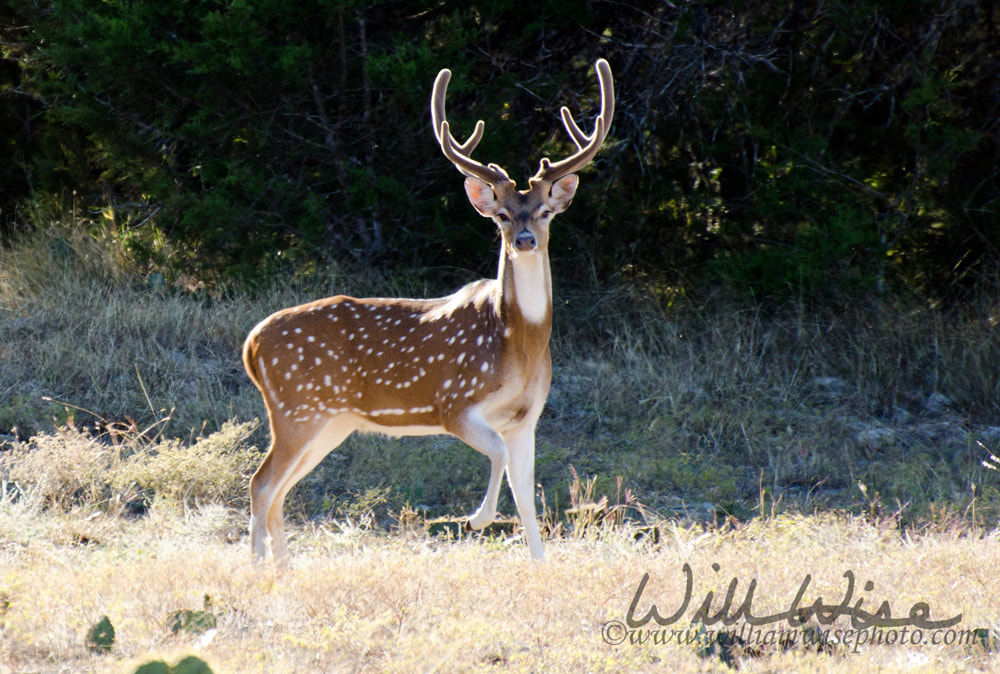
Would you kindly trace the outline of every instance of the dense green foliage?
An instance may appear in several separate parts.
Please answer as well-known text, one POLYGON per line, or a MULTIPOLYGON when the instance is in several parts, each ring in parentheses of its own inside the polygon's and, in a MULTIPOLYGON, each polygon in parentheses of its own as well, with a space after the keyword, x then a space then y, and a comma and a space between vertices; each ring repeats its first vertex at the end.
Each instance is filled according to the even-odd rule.
POLYGON ((1000 198, 1000 37, 994 3, 952 0, 831 2, 816 0, 682 3, 543 0, 536 2, 390 2, 238 0, 91 1, 13 0, 0 10, 0 138, 0 221, 7 236, 60 211, 103 213, 139 258, 168 270, 197 270, 202 278, 254 276, 290 264, 303 271, 332 260, 381 265, 453 265, 489 272, 493 231, 463 201, 458 175, 435 147, 427 110, 431 83, 439 67, 455 70, 448 109, 459 135, 481 116, 488 128, 477 157, 500 164, 523 182, 544 154, 558 157, 569 149, 556 112, 564 103, 587 124, 595 108, 594 59, 608 57, 617 81, 618 109, 610 141, 586 173, 577 204, 561 220, 552 253, 561 278, 590 282, 625 277, 662 290, 720 282, 753 294, 844 298, 900 286, 938 297, 996 281, 1000 252, 997 206, 1000 198))

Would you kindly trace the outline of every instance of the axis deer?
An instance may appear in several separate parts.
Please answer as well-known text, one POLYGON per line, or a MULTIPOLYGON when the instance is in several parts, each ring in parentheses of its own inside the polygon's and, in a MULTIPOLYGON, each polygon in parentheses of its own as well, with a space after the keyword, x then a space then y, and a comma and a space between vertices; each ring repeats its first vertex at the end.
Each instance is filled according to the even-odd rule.
POLYGON ((269 418, 273 443, 250 483, 252 552, 258 561, 266 557, 268 536, 274 561, 281 562, 288 556, 282 509, 288 491, 355 430, 396 436, 450 433, 491 459, 491 476, 481 505, 467 525, 478 530, 494 521, 500 484, 505 469, 532 558, 542 559, 543 550, 536 518, 534 484, 535 428, 549 391, 551 377, 550 340, 552 301, 548 246, 550 219, 568 207, 579 183, 575 173, 591 161, 607 135, 615 104, 610 66, 602 58, 595 67, 600 86, 601 108, 591 135, 584 134, 563 106, 561 118, 578 151, 555 164, 544 157, 527 190, 520 191, 500 166, 480 163, 470 155, 482 137, 484 122, 478 121, 471 136, 461 145, 452 136, 445 115, 445 95, 451 72, 445 69, 436 78, 430 104, 435 135, 445 156, 466 176, 465 190, 476 211, 498 224, 502 240, 497 278, 468 284, 450 296, 437 299, 361 299, 337 296, 278 311, 252 329, 242 349, 246 370, 263 397, 269 418))

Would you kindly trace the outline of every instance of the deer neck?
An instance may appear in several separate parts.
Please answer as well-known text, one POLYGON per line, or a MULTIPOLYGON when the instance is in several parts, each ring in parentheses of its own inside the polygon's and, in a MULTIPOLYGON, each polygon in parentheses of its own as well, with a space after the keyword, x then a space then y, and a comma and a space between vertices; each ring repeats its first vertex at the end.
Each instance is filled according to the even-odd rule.
POLYGON ((552 306, 552 292, 549 259, 545 248, 528 253, 516 253, 509 251, 505 245, 500 258, 499 273, 499 286, 501 290, 500 304, 508 323, 514 323, 511 327, 522 326, 526 331, 535 333, 542 332, 546 341, 551 330, 552 306))

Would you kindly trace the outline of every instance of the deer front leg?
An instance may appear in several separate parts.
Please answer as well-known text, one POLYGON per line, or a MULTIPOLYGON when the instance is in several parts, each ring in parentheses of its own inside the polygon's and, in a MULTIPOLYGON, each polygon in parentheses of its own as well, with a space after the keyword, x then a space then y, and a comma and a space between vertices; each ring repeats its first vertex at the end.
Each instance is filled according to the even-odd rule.
POLYGON ((491 460, 491 472, 487 489, 480 507, 470 518, 468 524, 471 529, 480 529, 495 521, 500 486, 503 474, 508 464, 508 449, 502 437, 488 423, 478 408, 471 408, 463 415, 458 427, 451 432, 471 447, 486 455, 491 460))
POLYGON ((507 478, 509 482, 531 557, 535 560, 542 560, 544 555, 536 514, 534 469, 535 449, 535 429, 536 421, 532 420, 504 433, 504 438, 509 450, 509 459, 507 469, 507 478))

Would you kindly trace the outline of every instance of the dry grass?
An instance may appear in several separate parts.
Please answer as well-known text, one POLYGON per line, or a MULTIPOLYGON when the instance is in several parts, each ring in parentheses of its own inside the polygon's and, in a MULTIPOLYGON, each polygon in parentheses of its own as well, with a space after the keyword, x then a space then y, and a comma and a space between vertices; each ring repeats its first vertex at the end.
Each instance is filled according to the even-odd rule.
POLYGON ((62 422, 80 406, 96 413, 79 415, 88 426, 132 420, 143 428, 168 415, 173 405, 181 410, 173 416, 175 433, 184 434, 207 419, 252 418, 255 414, 230 395, 242 373, 239 361, 232 357, 240 342, 239 334, 253 318, 245 317, 247 300, 238 297, 222 303, 179 293, 156 292, 134 275, 120 270, 113 246, 80 235, 33 243, 0 254, 0 427, 15 427, 24 437, 51 426, 53 418, 62 422), (189 415, 195 408, 201 408, 200 419, 189 415))
POLYGON ((178 440, 149 437, 145 432, 116 429, 109 437, 94 437, 71 426, 58 429, 55 433, 38 434, 27 441, 13 443, 7 451, 0 453, 0 479, 42 503, 46 508, 67 511, 79 506, 96 507, 113 514, 139 514, 156 498, 178 506, 185 506, 208 502, 244 506, 248 503, 245 482, 261 459, 261 453, 245 442, 257 426, 257 421, 240 424, 226 422, 218 432, 198 438, 188 445, 178 440))
POLYGON ((944 509, 966 511, 974 501, 987 527, 1000 521, 1000 480, 980 465, 987 448, 1000 446, 1000 340, 994 301, 948 310, 904 303, 813 309, 795 306, 767 310, 722 299, 702 309, 687 307, 667 311, 647 299, 609 292, 588 308, 580 321, 562 328, 568 339, 557 340, 556 373, 548 407, 552 424, 540 436, 557 447, 546 447, 539 456, 543 468, 551 460, 561 471, 569 461, 583 474, 624 475, 643 501, 659 511, 745 519, 760 514, 760 493, 799 513, 833 508, 868 509, 874 504, 881 515, 899 514, 912 524, 944 509))
MULTIPOLYGON (((558 289, 553 390, 540 425, 537 476, 553 505, 569 502, 570 464, 584 476, 597 476, 596 490, 612 499, 619 476, 641 501, 661 513, 710 520, 758 516, 762 498, 793 512, 841 509, 901 515, 906 524, 966 512, 978 514, 980 527, 1000 522, 1000 480, 980 466, 986 449, 1000 449, 1000 339, 996 302, 988 298, 964 310, 877 302, 833 310, 793 306, 774 310, 717 298, 703 306, 691 300, 672 307, 628 291, 574 293, 558 289)), ((248 422, 264 413, 259 395, 244 373, 238 356, 243 338, 253 324, 278 308, 335 292, 430 294, 447 288, 400 288, 390 279, 346 275, 335 269, 310 281, 279 279, 271 289, 211 293, 161 281, 132 263, 117 240, 67 233, 62 239, 49 233, 0 252, 0 435, 29 437, 70 422, 106 438, 121 429, 153 432, 164 438, 200 436, 220 429, 227 420, 248 422)), ((351 507, 351 500, 372 490, 385 490, 389 505, 397 510, 408 504, 435 517, 475 509, 483 488, 487 461, 454 440, 438 438, 386 440, 354 437, 302 483, 291 503, 309 518, 351 507)), ((267 446, 267 428, 259 428, 251 443, 267 446)))
MULTIPOLYGON (((335 275, 305 285, 292 278, 260 293, 209 293, 152 283, 109 242, 70 234, 64 239, 43 238, 0 253, 0 672, 132 671, 143 662, 197 653, 219 671, 716 671, 723 661, 678 643, 610 646, 601 639, 602 625, 623 618, 642 573, 652 574, 646 596, 664 610, 679 605, 682 564, 694 568, 695 602, 737 577, 742 591, 757 578, 756 613, 784 610, 807 573, 814 579, 807 596, 842 597, 845 570, 853 570, 867 607, 887 599, 898 616, 919 600, 929 602, 935 618, 963 613, 961 628, 998 630, 1000 474, 981 463, 1000 450, 1000 336, 994 302, 954 312, 924 306, 772 311, 723 300, 708 308, 671 308, 627 293, 565 294, 557 309, 554 388, 540 426, 536 477, 541 485, 549 562, 529 565, 521 545, 503 541, 510 524, 481 539, 429 538, 429 518, 452 519, 476 507, 486 480, 486 460, 450 438, 351 438, 293 491, 287 511, 295 532, 293 567, 283 573, 251 568, 246 543, 246 480, 267 441, 266 429, 252 427, 263 408, 239 361, 240 341, 254 323, 275 309, 331 292, 394 293, 390 286, 335 275), (85 632, 106 614, 119 634, 110 656, 93 655, 84 645, 85 632), (206 611, 216 617, 215 631, 199 634, 170 630, 179 610, 206 611)), ((770 648, 740 661, 745 671, 989 671, 999 655, 976 646, 895 646, 818 653, 770 648)))
MULTIPOLYGON (((665 616, 682 604, 685 562, 693 568, 694 590, 690 609, 674 627, 684 630, 707 591, 722 595, 731 578, 739 579, 738 602, 753 579, 758 582, 753 606, 757 615, 785 610, 807 573, 813 578, 802 605, 821 597, 829 604, 839 603, 845 590, 844 571, 854 571, 859 582, 854 596, 870 608, 889 600, 894 616, 905 615, 915 602, 928 601, 934 620, 963 614, 957 629, 1000 628, 1000 576, 1000 535, 942 531, 902 536, 894 530, 854 518, 780 517, 723 530, 663 524, 659 544, 635 541, 628 528, 596 530, 592 536, 548 541, 546 563, 530 564, 522 545, 491 539, 440 540, 414 533, 387 536, 371 530, 314 526, 294 531, 292 567, 283 572, 251 567, 246 541, 232 542, 243 515, 214 505, 180 514, 175 508, 154 507, 145 520, 129 521, 98 514, 41 512, 28 498, 0 505, 0 672, 129 672, 151 659, 174 663, 194 653, 218 672, 393 671, 651 671, 696 672, 726 669, 717 656, 701 657, 694 646, 681 644, 608 645, 601 637, 605 623, 623 620, 642 574, 651 575, 635 616, 642 616, 654 602, 665 616), (95 655, 84 646, 87 629, 106 614, 116 628, 116 641, 109 655, 95 655), (171 632, 171 616, 182 609, 211 611, 217 624, 210 632, 171 632)), ((742 671, 827 672, 881 671, 886 672, 993 671, 1000 656, 977 645, 835 646, 827 652, 766 647, 760 655, 739 657, 742 671)), ((832 627, 849 627, 846 617, 832 627)))

